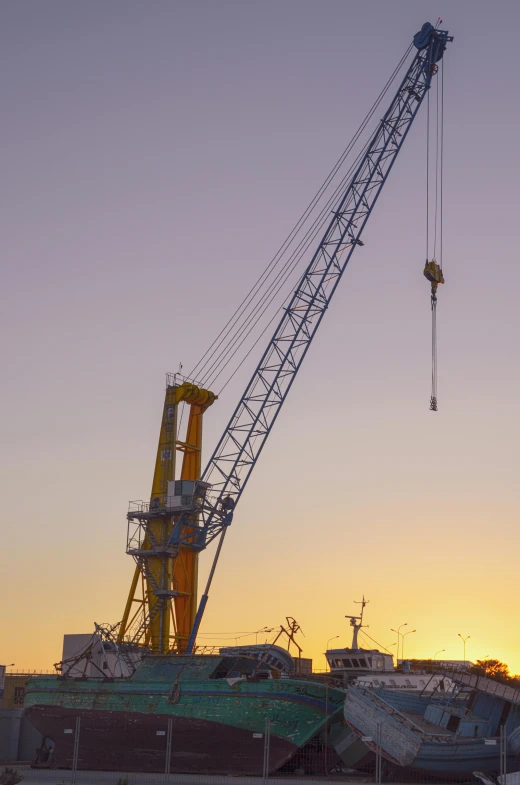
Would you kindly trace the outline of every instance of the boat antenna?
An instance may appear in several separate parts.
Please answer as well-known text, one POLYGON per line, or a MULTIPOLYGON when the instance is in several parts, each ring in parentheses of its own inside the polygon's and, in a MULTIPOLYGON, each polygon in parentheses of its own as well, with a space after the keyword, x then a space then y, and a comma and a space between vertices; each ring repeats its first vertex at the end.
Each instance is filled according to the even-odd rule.
POLYGON ((353 649, 358 649, 358 636, 359 630, 369 625, 363 625, 363 615, 365 606, 368 604, 369 600, 365 600, 364 596, 363 594, 362 601, 353 601, 357 604, 361 604, 361 611, 360 616, 346 616, 344 617, 350 619, 350 624, 353 628, 353 635, 351 647, 353 649))

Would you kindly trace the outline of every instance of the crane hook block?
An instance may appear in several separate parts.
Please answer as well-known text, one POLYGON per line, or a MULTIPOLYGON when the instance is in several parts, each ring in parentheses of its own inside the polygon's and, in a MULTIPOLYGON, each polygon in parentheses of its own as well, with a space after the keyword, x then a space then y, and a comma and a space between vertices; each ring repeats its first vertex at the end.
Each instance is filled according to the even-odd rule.
POLYGON ((442 269, 435 261, 428 261, 427 259, 423 273, 426 278, 431 284, 436 286, 439 284, 444 284, 444 278, 443 274, 442 269))

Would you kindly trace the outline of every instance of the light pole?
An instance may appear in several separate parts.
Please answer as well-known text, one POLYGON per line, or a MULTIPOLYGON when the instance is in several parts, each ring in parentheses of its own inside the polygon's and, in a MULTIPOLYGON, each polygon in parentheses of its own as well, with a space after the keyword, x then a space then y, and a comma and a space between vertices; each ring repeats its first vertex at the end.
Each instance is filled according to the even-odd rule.
POLYGON ((397 667, 399 656, 399 636, 401 635, 400 631, 401 627, 406 626, 407 626, 407 622, 399 626, 397 630, 391 628, 391 631, 397 634, 397 644, 396 661, 396 665, 397 667))
POLYGON ((464 667, 466 667, 466 641, 472 636, 469 636, 469 635, 464 638, 459 632, 458 635, 461 639, 462 639, 464 647, 464 667))
MULTIPOLYGON (((336 639, 340 637, 340 635, 337 635, 332 637, 327 641, 326 650, 327 652, 329 645, 329 644, 331 641, 336 639)), ((328 665, 327 657, 326 656, 326 651, 325 654, 326 664, 328 665)))
POLYGON ((401 657, 404 662, 404 638, 408 635, 416 632, 415 628, 414 630, 406 632, 407 633, 402 634, 402 644, 401 657))
POLYGON ((447 650, 443 649, 438 651, 434 654, 434 656, 433 660, 435 660, 438 654, 441 653, 445 652, 447 650))

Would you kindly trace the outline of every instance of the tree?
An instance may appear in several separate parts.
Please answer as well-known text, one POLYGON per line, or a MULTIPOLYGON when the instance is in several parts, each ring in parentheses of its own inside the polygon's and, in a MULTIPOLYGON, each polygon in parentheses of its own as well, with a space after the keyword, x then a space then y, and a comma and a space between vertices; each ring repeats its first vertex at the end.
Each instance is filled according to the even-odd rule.
POLYGON ((519 689, 520 687, 520 674, 515 675, 511 675, 509 671, 509 667, 504 663, 496 659, 485 659, 476 661, 475 667, 470 670, 477 675, 484 675, 488 678, 492 679, 519 689))
POLYGON ((507 681, 510 677, 508 665, 496 659, 485 659, 483 660, 477 660, 476 665, 479 669, 484 670, 487 677, 499 681, 507 681))

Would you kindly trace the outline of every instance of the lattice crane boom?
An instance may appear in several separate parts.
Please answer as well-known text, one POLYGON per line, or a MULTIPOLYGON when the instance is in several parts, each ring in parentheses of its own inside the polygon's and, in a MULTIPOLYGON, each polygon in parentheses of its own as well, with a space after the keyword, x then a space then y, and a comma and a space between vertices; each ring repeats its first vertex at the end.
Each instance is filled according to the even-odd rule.
POLYGON ((192 651, 208 597, 208 593, 227 527, 231 522, 234 510, 262 450, 317 330, 356 247, 362 244, 361 235, 426 94, 448 42, 453 40, 446 31, 438 30, 427 22, 413 40, 417 51, 389 107, 374 133, 354 174, 341 197, 323 237, 296 289, 202 476, 202 480, 211 485, 202 513, 198 547, 203 548, 220 534, 220 540, 205 592, 201 600, 188 645, 188 651, 192 651))
POLYGON ((341 196, 324 234, 283 315, 202 476, 196 492, 198 506, 176 518, 166 546, 173 551, 188 550, 201 551, 216 537, 220 537, 207 585, 192 626, 187 651, 192 652, 225 535, 236 506, 343 274, 357 245, 362 246, 361 235, 426 94, 448 42, 453 40, 446 31, 439 30, 427 23, 413 39, 417 51, 389 107, 370 140, 356 170, 341 196))

